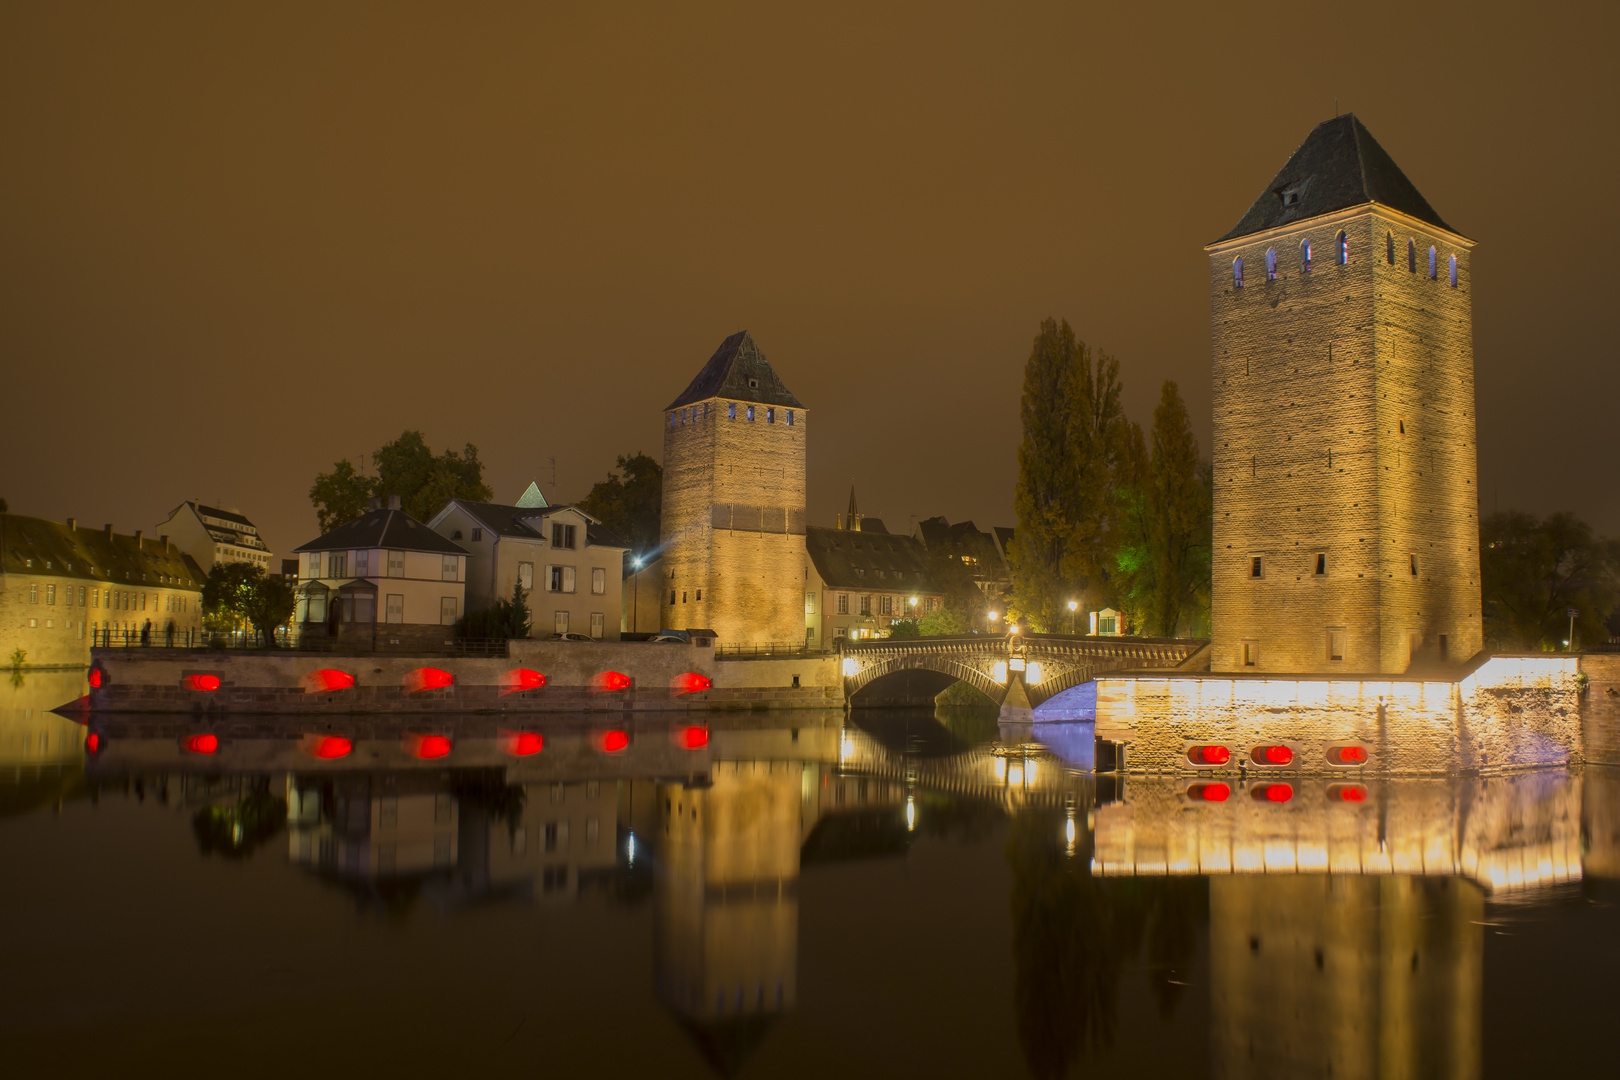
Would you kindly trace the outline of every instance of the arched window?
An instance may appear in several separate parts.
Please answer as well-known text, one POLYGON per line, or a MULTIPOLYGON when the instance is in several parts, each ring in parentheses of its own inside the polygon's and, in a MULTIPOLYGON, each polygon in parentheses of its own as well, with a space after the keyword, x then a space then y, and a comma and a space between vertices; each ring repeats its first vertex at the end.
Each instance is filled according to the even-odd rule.
POLYGON ((1311 265, 1312 251, 1310 241, 1307 239, 1301 242, 1301 267, 1303 272, 1309 272, 1311 265))
POLYGON ((1435 247, 1431 245, 1428 252, 1428 275, 1431 280, 1437 278, 1437 252, 1435 247))
POLYGON ((1337 236, 1336 251, 1336 260, 1338 265, 1348 265, 1348 242, 1347 235, 1344 231, 1340 231, 1337 236))
POLYGON ((1266 272, 1267 280, 1270 281, 1276 280, 1277 276, 1277 262, 1275 250, 1269 247, 1265 255, 1266 272))
POLYGON ((1408 267, 1409 273, 1416 273, 1416 265, 1415 242, 1409 239, 1408 243, 1407 256, 1408 267))
POLYGON ((1457 287, 1458 271, 1458 261, 1456 255, 1453 254, 1449 259, 1449 285, 1453 288, 1457 287))
POLYGON ((1386 260, 1389 265, 1394 265, 1395 259, 1395 251, 1392 233, 1386 232, 1386 260))
POLYGON ((1243 288, 1243 258, 1240 256, 1234 259, 1232 272, 1233 276, 1234 287, 1239 288, 1243 288))

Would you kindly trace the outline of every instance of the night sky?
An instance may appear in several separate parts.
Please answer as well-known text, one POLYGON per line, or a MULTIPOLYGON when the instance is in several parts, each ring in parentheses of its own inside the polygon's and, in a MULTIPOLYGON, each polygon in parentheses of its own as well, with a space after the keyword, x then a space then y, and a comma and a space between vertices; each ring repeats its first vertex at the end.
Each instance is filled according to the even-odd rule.
POLYGON ((862 509, 897 531, 930 514, 1012 525, 1021 369, 1040 318, 1067 317, 1084 340, 1119 357, 1128 413, 1146 426, 1163 378, 1179 381, 1207 455, 1209 438, 1207 258, 1201 248, 1231 227, 1316 122, 1354 110, 1447 222, 1472 238, 1483 508, 1572 509, 1609 534, 1620 533, 1612 420, 1620 401, 1614 312, 1619 291, 1616 4, 1105 5, 822 2, 786 16, 776 4, 153 4, 9 3, 0 8, 0 368, 4 373, 0 490, 13 512, 149 531, 186 497, 237 508, 258 522, 278 555, 317 534, 306 492, 315 473, 416 427, 439 449, 477 443, 498 499, 513 500, 535 478, 555 502, 580 498, 622 452, 661 453, 661 414, 728 333, 746 327, 810 413, 810 521, 831 525, 855 480, 862 509))

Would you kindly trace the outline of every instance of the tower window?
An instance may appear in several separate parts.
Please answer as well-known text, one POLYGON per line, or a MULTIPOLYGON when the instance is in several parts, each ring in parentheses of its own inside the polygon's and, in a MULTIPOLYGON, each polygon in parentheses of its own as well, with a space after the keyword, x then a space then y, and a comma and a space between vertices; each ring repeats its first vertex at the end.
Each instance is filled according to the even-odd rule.
POLYGON ((774 414, 774 408, 767 408, 766 413, 766 422, 769 424, 773 424, 775 419, 774 414))
POLYGON ((1389 265, 1394 265, 1395 261, 1395 251, 1392 233, 1386 232, 1386 260, 1389 265))
POLYGON ((1414 577, 1418 577, 1418 567, 1415 554, 1409 554, 1409 566, 1410 576, 1414 577))
POLYGON ((1302 241, 1300 249, 1301 255, 1301 266, 1303 272, 1309 272, 1311 267, 1312 253, 1311 242, 1307 239, 1302 241))
POLYGON ((1409 239, 1407 251, 1407 260, 1409 273, 1416 273, 1416 265, 1415 242, 1409 239))
POLYGON ((1327 658, 1331 661, 1342 661, 1344 657, 1345 632, 1341 630, 1329 630, 1327 634, 1327 658))
POLYGON ((746 419, 752 422, 755 418, 755 406, 749 405, 746 409, 746 419))
POLYGON ((1242 288, 1244 284, 1243 277, 1243 258, 1240 256, 1233 261, 1233 275, 1234 287, 1238 288, 1242 288))
POLYGON ((1405 436, 1404 419, 1398 420, 1398 431, 1401 436, 1405 436))
POLYGON ((669 415, 669 425, 672 429, 676 425, 677 419, 677 413, 672 411, 669 415))
POLYGON ((728 403, 728 419, 734 420, 736 417, 737 407, 735 402, 728 403))
POLYGON ((1336 253, 1336 260, 1338 265, 1348 265, 1348 240, 1346 232, 1340 231, 1337 236, 1336 253))
POLYGON ((1258 556, 1251 557, 1250 578, 1261 578, 1263 575, 1263 564, 1262 557, 1258 556))
POLYGON ((1449 258, 1449 285, 1453 288, 1457 288, 1458 272, 1458 261, 1456 255, 1452 254, 1449 258))
POLYGON ((699 589, 695 590, 695 600, 701 603, 702 599, 702 591, 700 587, 699 589))
POLYGON ((750 378, 747 383, 751 389, 759 389, 759 380, 756 378, 750 378))
POLYGON ((1254 642, 1244 642, 1242 646, 1243 667, 1257 666, 1258 652, 1258 645, 1254 642))
POLYGON ((1437 277, 1437 252, 1435 247, 1431 245, 1428 252, 1428 277, 1432 280, 1437 277))
POLYGON ((1277 261, 1275 249, 1268 248, 1265 254, 1266 275, 1269 282, 1277 279, 1277 261))
POLYGON ((1325 576, 1327 572, 1327 559, 1325 553, 1318 553, 1316 556, 1315 569, 1314 573, 1318 576, 1325 576))
POLYGON ((794 410, 788 409, 786 412, 786 421, 789 426, 793 426, 795 423, 795 419, 794 410))

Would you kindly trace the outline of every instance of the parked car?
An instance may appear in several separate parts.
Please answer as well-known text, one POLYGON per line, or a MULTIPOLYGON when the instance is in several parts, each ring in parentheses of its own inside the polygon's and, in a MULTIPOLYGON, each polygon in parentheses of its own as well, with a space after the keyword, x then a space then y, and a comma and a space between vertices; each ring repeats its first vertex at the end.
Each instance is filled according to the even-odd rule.
POLYGON ((561 634, 553 634, 550 639, 555 640, 588 642, 594 640, 587 635, 571 632, 561 634))

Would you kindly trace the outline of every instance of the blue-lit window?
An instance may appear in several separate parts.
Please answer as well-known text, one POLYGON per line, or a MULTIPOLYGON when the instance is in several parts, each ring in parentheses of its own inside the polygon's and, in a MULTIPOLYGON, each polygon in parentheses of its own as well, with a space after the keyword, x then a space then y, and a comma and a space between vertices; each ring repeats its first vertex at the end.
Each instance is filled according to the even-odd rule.
POLYGON ((794 410, 788 409, 786 412, 786 421, 789 426, 793 426, 795 422, 794 410))
POLYGON ((766 421, 769 425, 774 423, 774 408, 767 408, 766 413, 766 421))
POLYGON ((1302 272, 1309 272, 1311 268, 1312 252, 1311 242, 1308 239, 1301 242, 1301 264, 1302 272))
POLYGON ((1457 287, 1458 279, 1458 261, 1456 256, 1452 255, 1449 259, 1449 285, 1453 288, 1457 287))
POLYGON ((728 418, 733 420, 736 418, 737 408, 736 403, 728 403, 728 418))
POLYGON ((1243 279, 1243 258, 1240 256, 1234 259, 1232 272, 1233 276, 1234 288, 1242 288, 1244 284, 1243 279))
POLYGON ((749 422, 755 420, 755 406, 749 405, 746 409, 746 417, 749 422))
POLYGON ((1268 248, 1265 254, 1266 274, 1268 281, 1274 281, 1277 277, 1277 256, 1274 248, 1268 248))

